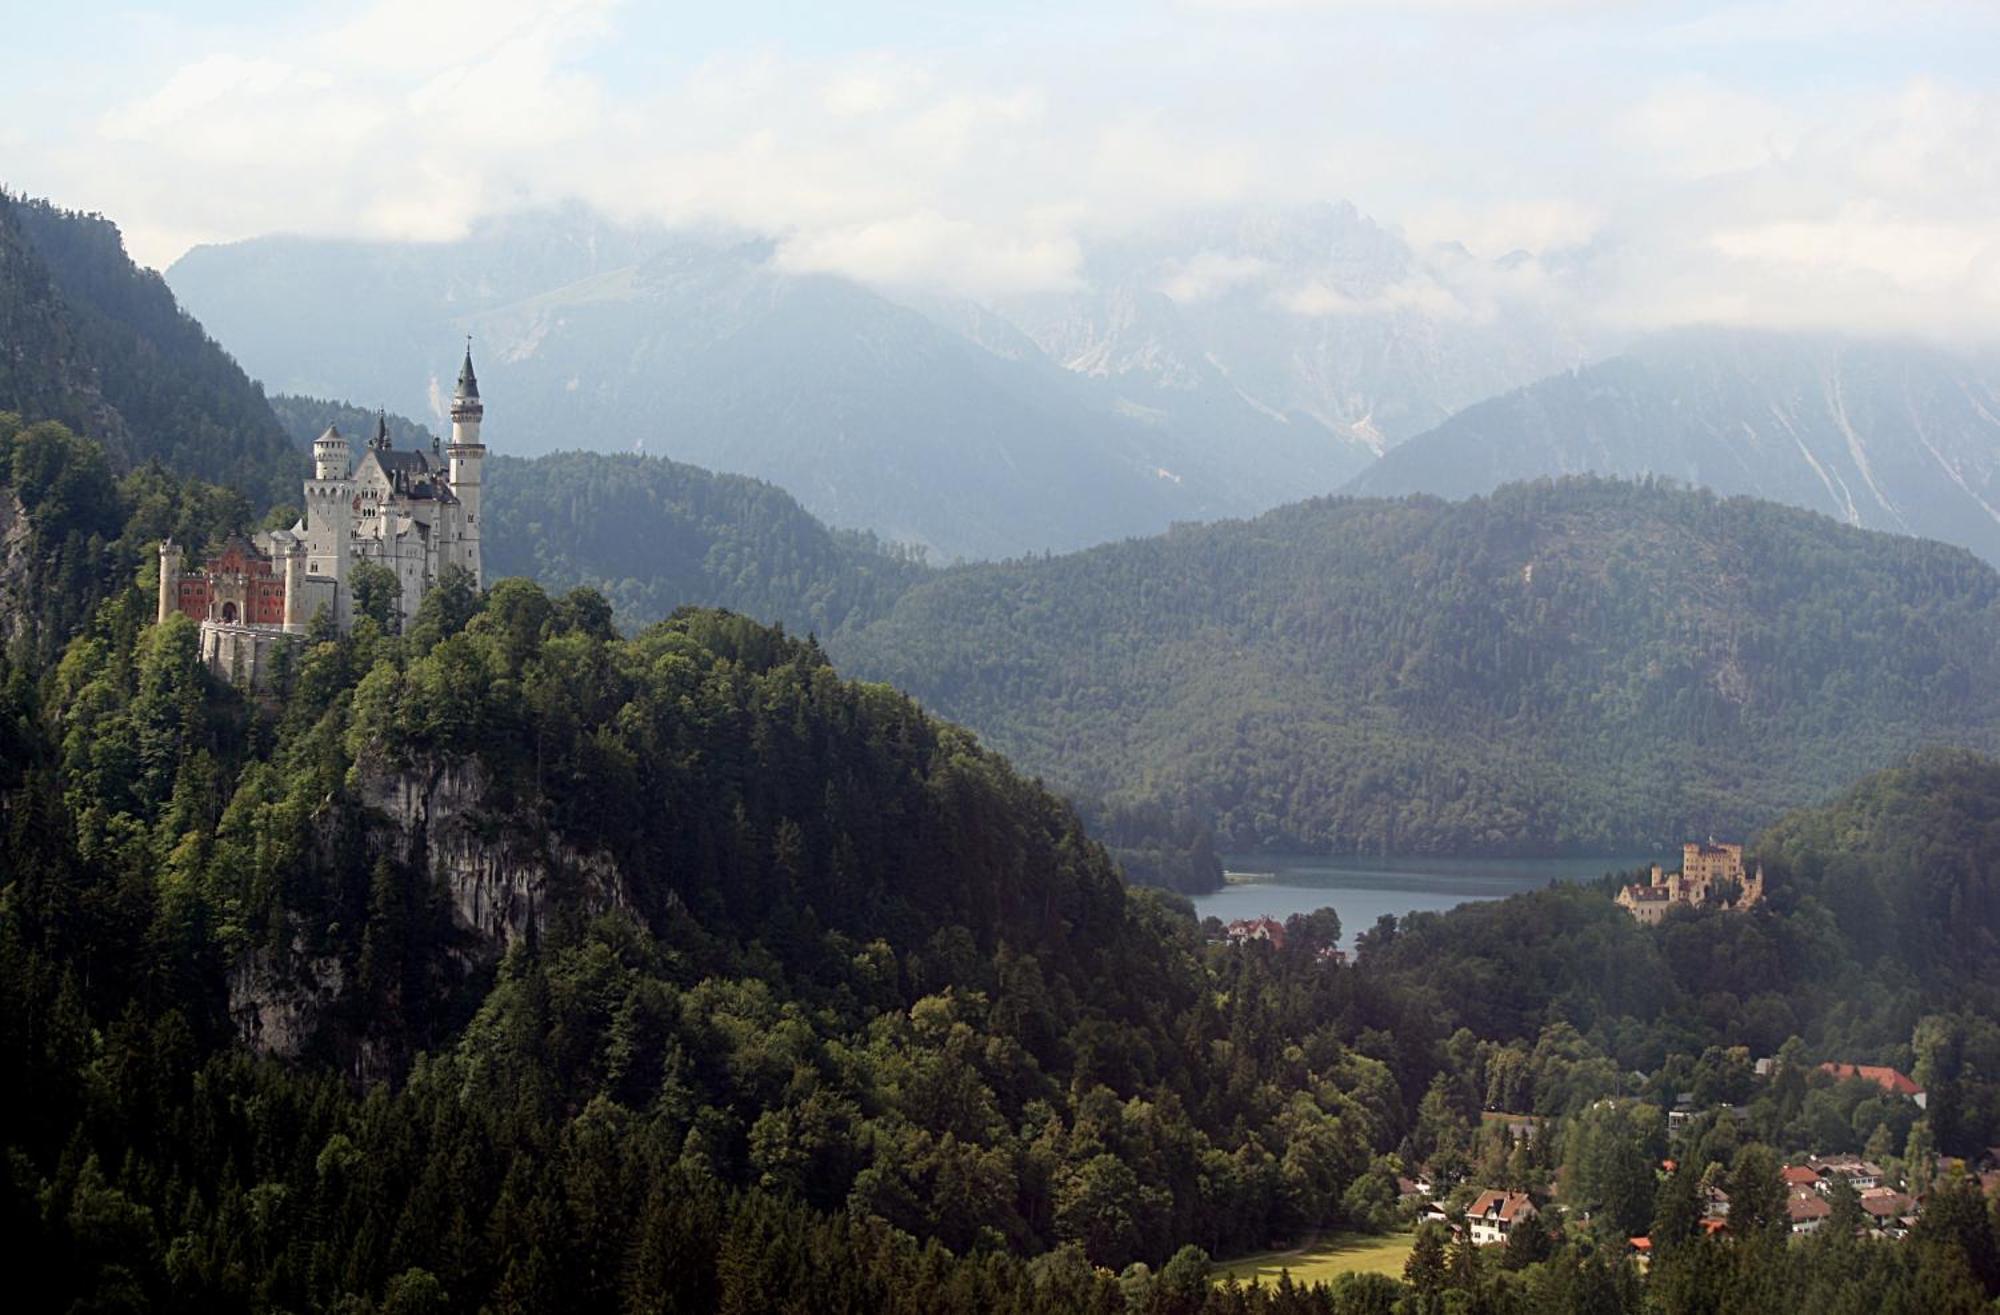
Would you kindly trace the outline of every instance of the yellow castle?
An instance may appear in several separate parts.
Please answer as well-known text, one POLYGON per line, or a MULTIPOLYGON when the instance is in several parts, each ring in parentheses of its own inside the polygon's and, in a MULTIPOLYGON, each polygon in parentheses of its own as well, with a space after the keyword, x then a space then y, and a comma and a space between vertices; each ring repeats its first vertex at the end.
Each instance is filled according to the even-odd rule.
POLYGON ((1681 906, 1716 907, 1740 912, 1760 904, 1764 898, 1764 876, 1761 864, 1753 875, 1745 875, 1742 844, 1718 843, 1711 838, 1708 843, 1685 843, 1681 870, 1664 874, 1659 864, 1652 867, 1649 882, 1623 887, 1616 901, 1642 923, 1656 926, 1670 909, 1681 906))

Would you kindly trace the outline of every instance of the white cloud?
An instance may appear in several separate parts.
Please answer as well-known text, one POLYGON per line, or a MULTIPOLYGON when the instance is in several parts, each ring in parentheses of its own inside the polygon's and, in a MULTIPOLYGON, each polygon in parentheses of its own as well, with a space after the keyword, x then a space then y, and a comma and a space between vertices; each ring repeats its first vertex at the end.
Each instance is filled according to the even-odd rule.
MULTIPOLYGON (((226 32, 198 28, 146 75, 133 72, 68 128, 26 134, 0 91, 12 181, 118 217, 140 258, 164 263, 188 244, 278 230, 370 237, 447 238, 492 211, 576 197, 626 219, 711 222, 781 234, 784 266, 979 296, 1072 286, 1091 237, 1199 210, 1353 197, 1414 246, 1413 265, 1381 285, 1329 268, 1302 275, 1294 255, 1194 237, 1144 276, 1181 303, 1245 293, 1303 316, 1399 313, 1486 321, 1528 304, 1615 327, 1702 318, 1871 327, 1935 326, 2000 337, 1991 216, 2000 213, 2000 98, 1902 51, 1869 80, 1755 76, 1704 51, 1805 41, 1815 15, 1871 44, 1914 39, 1864 0, 1702 1, 1671 8, 1564 0, 1234 0, 1153 6, 1134 18, 1040 13, 998 41, 824 40, 812 55, 769 41, 746 20, 743 41, 668 53, 634 73, 629 32, 649 11, 608 0, 382 0, 353 14, 226 32), (1312 22, 1228 22, 1256 8, 1298 10, 1312 22), (1433 21, 1457 14, 1540 15, 1533 23, 1433 21)), ((1942 33, 1991 28, 2000 7, 1938 0, 1916 11, 1942 33)))
POLYGON ((1275 293, 1273 299, 1278 306, 1297 315, 1316 318, 1390 314, 1407 311, 1431 319, 1463 323, 1480 317, 1447 286, 1426 273, 1400 280, 1371 295, 1355 297, 1320 279, 1275 293))
POLYGON ((1742 171, 1784 159, 1796 146, 1799 129, 1791 113, 1768 100, 1704 80, 1692 80, 1654 93, 1627 112, 1617 126, 1614 139, 1648 155, 1651 167, 1662 176, 1684 180, 1742 171))
POLYGON ((1076 241, 1065 236, 1023 237, 927 211, 790 237, 781 244, 774 262, 779 268, 797 272, 834 273, 885 286, 918 289, 944 287, 976 297, 1023 291, 1063 290, 1074 286, 1081 257, 1076 241))
POLYGON ((1262 258, 1206 249, 1187 260, 1171 262, 1161 285, 1161 291, 1178 303, 1193 304, 1209 300, 1245 285, 1263 281, 1274 269, 1271 262, 1262 258))

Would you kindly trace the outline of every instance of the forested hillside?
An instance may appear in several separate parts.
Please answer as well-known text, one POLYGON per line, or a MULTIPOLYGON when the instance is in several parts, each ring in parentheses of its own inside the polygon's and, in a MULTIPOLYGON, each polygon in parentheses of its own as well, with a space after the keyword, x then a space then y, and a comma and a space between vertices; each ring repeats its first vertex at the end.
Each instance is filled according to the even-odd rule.
POLYGON ((37 420, 56 420, 103 439, 117 464, 128 467, 157 459, 175 471, 239 488, 259 501, 296 498, 300 453, 288 441, 259 388, 177 303, 158 273, 136 267, 125 254, 117 226, 100 216, 62 210, 47 202, 0 194, 0 344, 0 408, 37 420))
POLYGON ((1054 784, 1212 818, 1226 845, 1399 852, 1640 852, 1702 833, 1743 834, 1928 740, 1992 746, 2000 720, 2000 577, 1959 549, 1860 531, 1789 508, 1651 485, 1575 480, 1515 486, 1470 502, 1325 500, 1062 557, 951 570, 908 591, 886 619, 834 644, 843 664, 911 691, 934 710, 970 726, 1054 784))
MULTIPOLYGON (((906 587, 929 574, 918 559, 864 534, 832 530, 806 512, 787 493, 763 481, 712 472, 656 457, 567 451, 524 460, 503 453, 489 456, 485 474, 486 562, 489 576, 530 576, 551 589, 591 586, 611 601, 618 621, 630 629, 663 618, 682 606, 720 606, 799 633, 827 634, 883 614, 906 587)), ((377 415, 362 408, 311 398, 280 396, 273 401, 296 442, 307 442, 332 423, 351 436, 373 433, 377 415)), ((417 422, 390 415, 391 437, 397 444, 430 446, 433 437, 417 422)))
POLYGON ((95 447, 53 425, 8 427, 3 490, 88 611, 37 614, 40 633, 74 632, 58 661, 10 647, 0 677, 0 1216, 28 1255, 13 1288, 23 1308, 390 1312, 722 1311, 1101 1312, 1105 1315, 1379 1315, 1404 1298, 1506 1311, 1635 1311, 1653 1294, 1678 1309, 1822 1310, 1841 1291, 1890 1313, 1976 1309, 2000 1288, 1992 1216, 1947 1182, 1909 1244, 1790 1249, 1745 1206, 1732 1239, 1663 1252, 1650 1287, 1622 1256, 1629 1215, 1652 1208, 1660 1110, 1632 1097, 1626 1069, 1656 1058, 1640 1094, 1750 1082, 1734 1041, 1799 1029, 1740 1132, 1700 1136, 1658 1199, 1724 1169, 1746 1202, 1778 1185, 1763 1145, 1846 1146, 1869 1118, 1927 1137, 1930 1127, 1813 1072, 1813 1056, 1915 1058, 1955 1112, 1950 1146, 2000 1135, 1987 1029, 1945 1012, 1991 986, 1990 825, 2000 766, 1975 758, 1926 759, 1772 833, 1772 908, 1749 916, 1692 912, 1649 930, 1581 887, 1370 930, 1355 968, 1322 958, 1338 920, 1298 919, 1284 948, 1214 944, 1168 896, 1126 890, 1068 807, 894 690, 841 680, 816 646, 721 612, 691 611, 622 639, 601 596, 505 580, 482 596, 460 574, 433 589, 409 635, 318 629, 258 696, 212 680, 184 617, 154 626, 145 548, 166 524, 193 547, 243 525, 242 498, 145 471, 115 483, 95 447), (1415 1164, 1562 1195, 1575 1214, 1534 1245, 1434 1260, 1328 1289, 1210 1287, 1208 1258, 1328 1230, 1393 1227, 1398 1173, 1415 1164), (1853 902, 1851 872, 1897 910, 1951 910, 1950 947, 1926 968, 1926 922, 1853 902), (1472 1133, 1485 1099, 1545 1121, 1532 1145, 1472 1133), (1874 963, 1850 933, 1856 918, 1891 928, 1874 963), (1853 972, 1851 1007, 1816 985, 1853 972))

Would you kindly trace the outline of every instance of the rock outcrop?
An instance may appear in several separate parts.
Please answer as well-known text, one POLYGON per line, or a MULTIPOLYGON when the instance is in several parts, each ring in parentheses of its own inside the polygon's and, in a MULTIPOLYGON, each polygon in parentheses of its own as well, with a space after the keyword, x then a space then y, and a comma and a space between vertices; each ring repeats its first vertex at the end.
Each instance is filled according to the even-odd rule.
MULTIPOLYGON (((631 908, 626 882, 611 856, 582 849, 513 807, 493 804, 491 776, 477 759, 461 758, 363 771, 352 798, 331 804, 323 823, 323 841, 330 850, 336 822, 332 809, 359 809, 364 816, 369 850, 443 897, 457 938, 444 958, 462 975, 491 966, 513 945, 542 935, 556 907, 578 908, 588 914, 631 908)), ((317 1048, 331 1049, 358 1082, 394 1075, 405 1059, 399 1038, 377 1035, 379 1021, 342 1008, 357 983, 353 962, 361 939, 357 931, 331 952, 313 950, 302 927, 282 953, 265 946, 243 953, 228 976, 230 1013, 243 1042, 261 1054, 296 1059, 317 1048)))

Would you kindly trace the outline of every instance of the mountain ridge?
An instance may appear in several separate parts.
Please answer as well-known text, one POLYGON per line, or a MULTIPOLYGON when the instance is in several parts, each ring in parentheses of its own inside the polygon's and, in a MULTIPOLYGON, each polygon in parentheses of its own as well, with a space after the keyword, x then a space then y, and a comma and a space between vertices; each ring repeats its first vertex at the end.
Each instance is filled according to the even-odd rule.
POLYGON ((1987 355, 1953 352, 1908 340, 1721 330, 1687 330, 1653 337, 1623 354, 1477 404, 1392 451, 1345 487, 1359 496, 1428 492, 1452 498, 1478 494, 1512 480, 1581 473, 1629 477, 1656 473, 1727 494, 1747 494, 1827 513, 1850 524, 1943 539, 2000 563, 2000 362, 1987 355))

